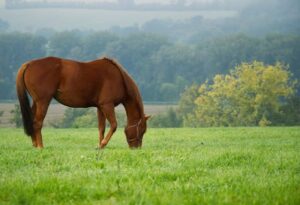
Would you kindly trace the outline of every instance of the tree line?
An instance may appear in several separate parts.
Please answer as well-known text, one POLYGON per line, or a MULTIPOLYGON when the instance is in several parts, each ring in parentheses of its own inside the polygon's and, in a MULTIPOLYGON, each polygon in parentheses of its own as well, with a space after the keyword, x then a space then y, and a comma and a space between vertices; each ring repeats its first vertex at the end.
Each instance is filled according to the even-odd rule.
POLYGON ((15 99, 15 76, 17 71, 21 64, 29 60, 46 56, 56 56, 83 61, 87 61, 94 60, 105 55, 116 59, 124 66, 137 82, 140 88, 145 101, 178 101, 182 92, 193 83, 200 84, 204 83, 207 79, 211 78, 217 74, 226 74, 230 69, 243 62, 251 62, 255 60, 261 61, 267 64, 274 64, 278 62, 288 65, 291 72, 294 78, 300 78, 300 60, 298 56, 300 52, 300 36, 291 34, 277 34, 269 35, 260 38, 256 37, 251 37, 244 34, 234 34, 229 36, 192 44, 174 42, 164 36, 150 33, 137 33, 126 36, 121 36, 108 32, 92 32, 87 34, 79 31, 66 31, 55 33, 48 38, 34 34, 11 32, 0 33, 0 99, 15 99))

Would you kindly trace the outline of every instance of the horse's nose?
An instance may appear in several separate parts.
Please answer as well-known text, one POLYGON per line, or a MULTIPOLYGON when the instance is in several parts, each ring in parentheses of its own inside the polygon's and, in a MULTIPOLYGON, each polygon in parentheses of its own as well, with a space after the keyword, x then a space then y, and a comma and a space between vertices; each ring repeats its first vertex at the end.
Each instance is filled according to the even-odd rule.
POLYGON ((141 142, 138 142, 131 144, 128 146, 132 149, 137 149, 142 147, 142 143, 141 142))

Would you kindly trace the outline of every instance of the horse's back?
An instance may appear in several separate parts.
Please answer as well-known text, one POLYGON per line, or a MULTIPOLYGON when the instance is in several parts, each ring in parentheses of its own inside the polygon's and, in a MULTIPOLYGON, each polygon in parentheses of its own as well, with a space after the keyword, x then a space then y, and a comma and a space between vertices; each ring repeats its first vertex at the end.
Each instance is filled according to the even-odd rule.
POLYGON ((26 70, 26 83, 28 83, 28 89, 33 98, 48 98, 53 97, 63 104, 73 107, 81 107, 96 106, 100 104, 112 103, 119 104, 125 95, 123 79, 120 73, 120 70, 106 60, 102 59, 89 62, 81 62, 53 57, 48 57, 27 62, 29 68, 26 70))

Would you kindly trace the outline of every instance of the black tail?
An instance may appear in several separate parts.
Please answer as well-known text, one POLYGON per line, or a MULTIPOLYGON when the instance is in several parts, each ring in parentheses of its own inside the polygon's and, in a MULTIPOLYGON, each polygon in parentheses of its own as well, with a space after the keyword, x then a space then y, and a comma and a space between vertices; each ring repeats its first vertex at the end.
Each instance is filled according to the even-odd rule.
POLYGON ((32 111, 30 105, 30 103, 26 89, 25 83, 24 80, 24 74, 28 65, 29 64, 23 64, 19 70, 17 76, 16 81, 16 85, 17 93, 21 110, 23 123, 24 131, 26 134, 26 135, 30 136, 34 133, 33 122, 33 116, 32 111))

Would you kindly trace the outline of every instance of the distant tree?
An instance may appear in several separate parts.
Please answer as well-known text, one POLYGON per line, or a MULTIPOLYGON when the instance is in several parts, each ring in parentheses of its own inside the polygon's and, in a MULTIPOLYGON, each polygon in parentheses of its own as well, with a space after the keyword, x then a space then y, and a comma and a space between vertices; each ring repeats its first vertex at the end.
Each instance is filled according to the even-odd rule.
POLYGON ((196 127, 198 124, 198 122, 195 116, 194 112, 196 108, 196 104, 195 101, 199 94, 198 92, 199 86, 196 84, 192 84, 190 87, 186 88, 184 92, 181 95, 179 102, 179 109, 180 115, 183 121, 183 126, 190 127, 196 127))
POLYGON ((152 85, 148 87, 150 95, 152 92, 152 96, 146 96, 152 98, 157 98, 164 101, 178 101, 180 93, 184 90, 186 86, 197 79, 201 79, 201 75, 198 74, 201 73, 201 69, 196 69, 199 61, 195 55, 194 49, 186 45, 175 44, 177 45, 170 45, 161 47, 159 50, 152 55, 149 63, 147 64, 149 68, 149 74, 145 76, 147 78, 146 82, 152 85), (156 97, 151 90, 155 89, 158 90, 156 97))
POLYGON ((137 33, 124 38, 122 38, 118 41, 109 44, 105 52, 108 55, 117 59, 127 70, 133 77, 137 83, 143 95, 144 99, 152 100, 152 101, 157 99, 156 96, 159 95, 158 90, 160 89, 159 85, 162 81, 158 82, 156 79, 160 76, 158 75, 157 70, 162 68, 153 66, 151 58, 161 47, 166 46, 171 44, 166 38, 158 35, 151 34, 137 33))
POLYGON ((64 32, 59 32, 50 37, 48 44, 48 55, 51 55, 66 58, 74 59, 78 60, 82 60, 83 56, 83 51, 82 38, 79 32, 77 31, 62 31, 64 32))
POLYGON ((46 43, 46 39, 42 37, 31 34, 27 34, 12 32, 14 33, 0 33, 0 86, 0 99, 12 99, 16 96, 14 87, 15 83, 15 76, 20 66, 25 62, 32 59, 42 57, 46 55, 45 48, 46 43))
MULTIPOLYGON (((98 127, 98 120, 96 111, 92 108, 69 108, 65 110, 64 116, 62 120, 57 122, 51 122, 51 126, 57 128, 94 128, 98 127)), ((116 112, 116 116, 118 124, 118 127, 124 127, 126 124, 126 114, 121 112, 116 112)), ((110 123, 105 124, 108 126, 109 124, 110 123)))
POLYGON ((135 34, 129 36, 109 45, 106 51, 107 55, 114 57, 120 61, 125 67, 135 78, 139 80, 143 73, 148 71, 142 69, 145 65, 149 63, 149 58, 163 46, 169 44, 168 40, 164 37, 152 34, 139 33, 135 34))
POLYGON ((119 37, 112 33, 106 32, 95 32, 85 37, 83 41, 83 56, 84 60, 93 60, 97 59, 103 55, 105 54, 106 49, 108 45, 117 41, 118 39, 119 41, 119 37))
POLYGON ((18 128, 22 126, 22 123, 21 112, 19 104, 15 104, 15 105, 14 109, 9 112, 12 114, 12 117, 10 121, 11 123, 16 124, 14 125, 18 128))
MULTIPOLYGON (((291 74, 282 64, 278 63, 274 65, 265 65, 260 62, 253 62, 252 64, 244 63, 238 66, 227 75, 216 75, 214 78, 212 83, 207 82, 201 85, 198 90, 198 95, 195 99, 195 107, 193 111, 189 113, 184 113, 185 123, 194 125, 196 118, 198 126, 251 126, 258 125, 263 126, 270 125, 274 122, 275 124, 274 116, 280 114, 280 110, 282 106, 295 91, 295 85, 296 81, 291 79, 291 74)), ((191 95, 182 95, 186 97, 191 95)), ((186 102, 190 102, 190 100, 186 100, 186 102)))
POLYGON ((179 115, 177 110, 172 108, 170 108, 166 111, 168 112, 163 113, 153 116, 150 121, 149 123, 149 127, 181 127, 182 125, 182 120, 179 115))
MULTIPOLYGON (((192 45, 183 43, 175 43, 170 41, 167 37, 149 33, 141 33, 129 34, 125 36, 117 36, 109 32, 94 32, 86 33, 78 31, 71 31, 54 33, 50 30, 48 39, 37 35, 12 32, 0 33, 0 99, 13 99, 16 97, 15 90, 15 76, 20 65, 29 60, 51 55, 83 61, 94 60, 104 54, 117 59, 129 72, 137 83, 145 101, 177 101, 184 89, 194 83, 199 84, 205 83, 206 79, 211 79, 217 74, 224 74, 229 72, 229 69, 234 67, 243 62, 250 62, 256 59, 269 64, 274 64, 278 61, 288 65, 295 78, 300 78, 300 61, 298 55, 300 52, 300 39, 299 35, 281 34, 270 34, 263 38, 251 37, 244 34, 235 34, 220 38, 215 38, 211 33, 209 40, 204 38, 198 43, 193 40, 192 45)), ((193 24, 203 24, 204 19, 198 17, 193 19, 193 24)), ((167 31, 178 32, 168 28, 167 31)), ((182 22, 185 24, 189 25, 189 22, 182 22)))
MULTIPOLYGON (((4 111, 2 109, 0 112, 0 118, 4 113, 4 111)), ((0 122, 1 124, 1 120, 0 122)))
MULTIPOLYGON (((77 118, 81 117, 88 114, 90 111, 90 109, 82 108, 69 108, 65 110, 64 117, 63 116, 62 122, 58 123, 61 125, 59 127, 65 128, 74 127, 73 125, 77 118)), ((89 124, 92 121, 88 121, 89 124)), ((79 123, 78 121, 77 124, 79 123)), ((80 121, 82 121, 81 119, 80 121)))
POLYGON ((300 97, 296 94, 295 94, 288 98, 287 97, 287 101, 281 106, 278 114, 271 117, 273 117, 274 124, 279 125, 300 125, 300 97))
POLYGON ((77 128, 83 128, 83 127, 87 128, 96 127, 98 126, 98 122, 96 113, 92 112, 89 112, 85 114, 80 116, 77 116, 74 120, 70 126, 70 127, 77 128))

